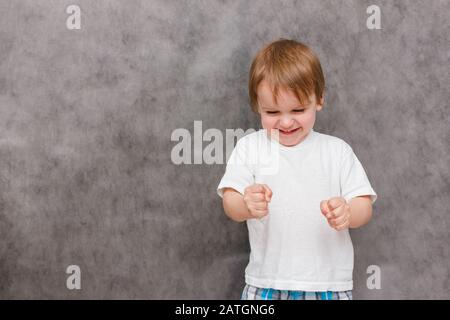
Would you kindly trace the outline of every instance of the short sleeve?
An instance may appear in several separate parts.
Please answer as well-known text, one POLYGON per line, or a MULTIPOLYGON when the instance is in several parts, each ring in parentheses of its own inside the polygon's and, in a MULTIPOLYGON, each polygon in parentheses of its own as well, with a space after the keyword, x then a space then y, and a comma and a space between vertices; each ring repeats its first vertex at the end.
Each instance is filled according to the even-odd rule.
POLYGON ((220 197, 223 197, 223 188, 232 188, 239 192, 239 193, 243 194, 246 187, 254 183, 254 179, 253 168, 249 160, 248 151, 245 144, 242 139, 237 142, 235 147, 233 150, 227 163, 225 173, 220 182, 217 188, 217 192, 220 197))
POLYGON ((345 198, 348 203, 352 198, 359 196, 368 195, 371 196, 372 204, 377 200, 377 195, 373 189, 369 181, 365 171, 362 165, 350 146, 349 148, 343 157, 344 158, 342 164, 340 174, 340 178, 341 196, 345 198))

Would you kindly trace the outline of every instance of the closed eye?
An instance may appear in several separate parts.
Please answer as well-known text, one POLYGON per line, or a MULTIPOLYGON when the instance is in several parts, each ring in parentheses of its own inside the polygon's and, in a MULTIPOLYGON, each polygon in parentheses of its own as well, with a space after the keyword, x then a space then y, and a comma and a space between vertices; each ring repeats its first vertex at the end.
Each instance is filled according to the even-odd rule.
MULTIPOLYGON (((280 112, 278 111, 266 111, 267 114, 272 115, 277 114, 280 112)), ((305 111, 305 109, 294 109, 296 110, 291 110, 296 113, 301 113, 305 111)))

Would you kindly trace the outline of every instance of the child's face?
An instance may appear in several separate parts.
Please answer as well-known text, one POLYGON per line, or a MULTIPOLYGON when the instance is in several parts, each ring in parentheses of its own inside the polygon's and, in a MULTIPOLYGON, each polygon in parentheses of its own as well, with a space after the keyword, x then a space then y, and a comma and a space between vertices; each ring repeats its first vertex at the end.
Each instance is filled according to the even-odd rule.
POLYGON ((277 130, 279 134, 279 143, 286 146, 293 146, 298 144, 303 141, 315 124, 316 112, 322 110, 323 98, 321 99, 320 104, 316 104, 316 99, 314 93, 310 98, 310 104, 302 106, 296 96, 292 91, 279 88, 278 105, 276 105, 269 83, 263 80, 258 87, 257 94, 258 97, 259 111, 261 118, 262 127, 267 130, 270 136, 271 129, 277 130))

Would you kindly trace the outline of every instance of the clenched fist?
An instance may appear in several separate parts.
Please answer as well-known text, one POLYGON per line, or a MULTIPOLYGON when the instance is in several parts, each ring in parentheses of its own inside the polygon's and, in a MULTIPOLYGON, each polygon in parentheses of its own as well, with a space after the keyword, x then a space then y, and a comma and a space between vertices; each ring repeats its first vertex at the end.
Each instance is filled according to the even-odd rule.
POLYGON ((244 200, 251 215, 255 218, 262 218, 268 214, 268 203, 271 201, 272 193, 271 189, 265 184, 253 184, 244 189, 244 200))
POLYGON ((328 200, 324 200, 320 202, 320 207, 322 214, 326 217, 328 222, 331 227, 338 231, 343 230, 348 228, 350 224, 350 206, 343 197, 335 197, 328 200))

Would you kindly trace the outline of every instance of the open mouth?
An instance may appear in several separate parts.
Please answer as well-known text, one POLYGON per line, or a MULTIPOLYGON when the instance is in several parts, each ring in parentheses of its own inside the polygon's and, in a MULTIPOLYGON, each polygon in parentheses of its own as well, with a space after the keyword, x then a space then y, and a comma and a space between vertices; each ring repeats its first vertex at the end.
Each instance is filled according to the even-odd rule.
POLYGON ((297 128, 289 131, 285 131, 280 129, 278 130, 284 135, 291 135, 299 130, 301 128, 297 128))

